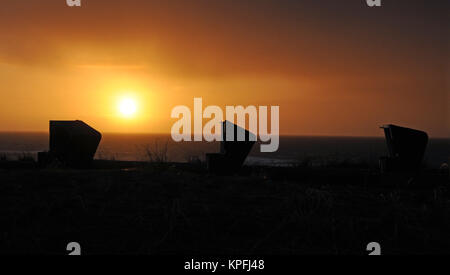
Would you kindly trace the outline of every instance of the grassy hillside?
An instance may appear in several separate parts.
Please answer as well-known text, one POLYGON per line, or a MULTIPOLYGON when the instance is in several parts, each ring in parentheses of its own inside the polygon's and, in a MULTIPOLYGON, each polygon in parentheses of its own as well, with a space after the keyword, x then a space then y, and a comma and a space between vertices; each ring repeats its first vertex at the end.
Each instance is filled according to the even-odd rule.
POLYGON ((25 166, 0 170, 0 253, 37 253, 64 254, 67 243, 74 241, 81 243, 83 254, 282 254, 366 254, 366 245, 373 241, 380 242, 384 254, 411 253, 447 253, 450 248, 450 194, 448 176, 429 171, 414 181, 404 176, 381 176, 375 171, 359 168, 317 168, 301 167, 281 168, 247 167, 242 174, 228 177, 209 175, 197 166, 169 164, 152 164, 135 168, 126 168, 125 162, 96 163, 99 168, 88 170, 38 169, 25 166))

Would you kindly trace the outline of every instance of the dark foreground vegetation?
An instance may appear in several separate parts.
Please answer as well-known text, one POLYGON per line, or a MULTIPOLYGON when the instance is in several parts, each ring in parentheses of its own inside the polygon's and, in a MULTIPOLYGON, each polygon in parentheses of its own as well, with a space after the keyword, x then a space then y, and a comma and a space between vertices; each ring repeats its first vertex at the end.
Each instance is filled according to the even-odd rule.
POLYGON ((27 253, 66 254, 66 245, 73 241, 81 243, 83 254, 148 254, 239 255, 257 254, 261 255, 322 254, 367 254, 366 245, 373 241, 381 243, 383 254, 449 253, 450 249, 450 188, 448 176, 438 171, 426 171, 414 180, 404 175, 380 175, 374 170, 357 167, 335 167, 313 168, 307 166, 278 168, 246 167, 240 176, 210 176, 201 166, 176 164, 146 164, 111 161, 95 162, 96 168, 87 170, 70 170, 54 168, 36 169, 31 162, 14 163, 3 161, 0 170, 0 254, 27 253))

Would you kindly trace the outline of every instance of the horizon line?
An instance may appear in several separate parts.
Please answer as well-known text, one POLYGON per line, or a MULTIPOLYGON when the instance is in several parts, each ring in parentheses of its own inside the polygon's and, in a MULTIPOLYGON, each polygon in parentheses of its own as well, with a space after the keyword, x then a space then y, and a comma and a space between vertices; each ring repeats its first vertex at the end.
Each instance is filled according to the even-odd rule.
MULTIPOLYGON (((336 135, 324 134, 294 134, 288 133, 286 134, 280 134, 279 137, 312 137, 325 138, 329 137, 348 138, 384 138, 384 136, 381 132, 379 136, 357 135, 350 135, 340 134, 336 135)), ((171 135, 170 133, 148 132, 115 132, 101 132, 102 135, 167 135, 171 135)), ((49 134, 49 131, 35 130, 22 130, 14 131, 4 130, 0 130, 0 134, 49 134)), ((450 139, 450 136, 430 136, 430 139, 450 139)))

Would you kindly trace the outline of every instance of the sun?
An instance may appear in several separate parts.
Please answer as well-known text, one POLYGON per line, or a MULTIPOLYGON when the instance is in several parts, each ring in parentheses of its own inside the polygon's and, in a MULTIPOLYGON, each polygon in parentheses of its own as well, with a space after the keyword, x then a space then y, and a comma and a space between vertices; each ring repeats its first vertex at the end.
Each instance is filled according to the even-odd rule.
POLYGON ((131 98, 121 98, 123 99, 119 100, 118 109, 121 115, 128 118, 135 116, 135 115, 137 112, 137 103, 135 99, 131 98))

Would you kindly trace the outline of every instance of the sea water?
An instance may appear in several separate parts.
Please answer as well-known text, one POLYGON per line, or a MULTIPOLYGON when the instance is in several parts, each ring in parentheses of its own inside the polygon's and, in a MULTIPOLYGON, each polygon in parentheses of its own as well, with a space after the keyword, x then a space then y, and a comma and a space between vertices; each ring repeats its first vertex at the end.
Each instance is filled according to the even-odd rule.
MULTIPOLYGON (((384 138, 380 137, 325 137, 303 136, 281 136, 279 150, 273 153, 262 153, 257 150, 258 146, 255 146, 247 159, 247 164, 285 165, 308 162, 309 165, 319 165, 335 162, 364 163, 370 165, 377 165, 379 157, 387 154, 387 149, 384 138)), ((109 134, 104 134, 96 155, 96 159, 139 161, 149 160, 148 152, 167 155, 168 161, 179 162, 185 162, 195 159, 203 160, 205 153, 219 152, 219 145, 216 141, 212 143, 204 142, 174 142, 169 135, 147 134, 109 134)), ((37 152, 48 150, 48 133, 0 133, 0 157, 11 159, 17 159, 24 156, 31 156, 36 158, 37 152)), ((430 167, 438 168, 441 164, 449 161, 450 155, 450 139, 435 139, 431 138, 425 156, 425 163, 430 167)))

